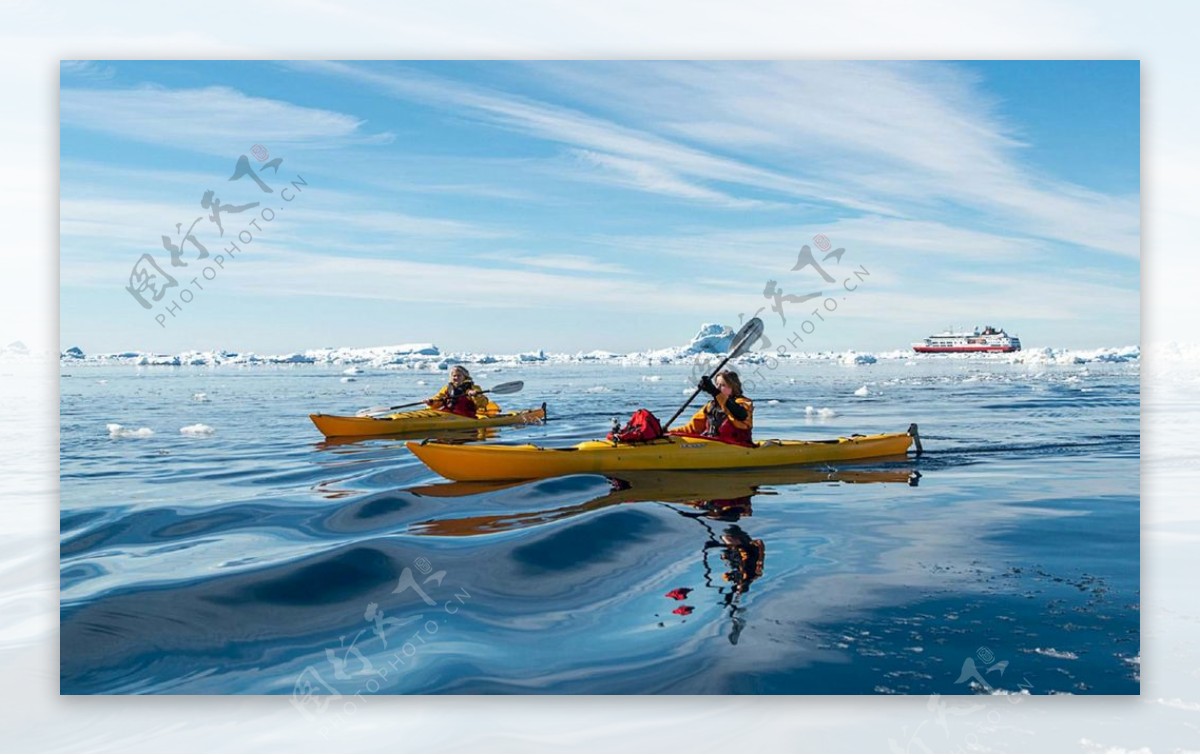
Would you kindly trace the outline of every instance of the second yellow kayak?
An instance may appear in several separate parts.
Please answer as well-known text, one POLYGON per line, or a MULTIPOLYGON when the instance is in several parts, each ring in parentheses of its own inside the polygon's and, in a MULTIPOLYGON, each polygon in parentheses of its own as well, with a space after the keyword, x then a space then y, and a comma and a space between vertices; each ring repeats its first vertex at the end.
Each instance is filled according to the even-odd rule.
POLYGON ((653 470, 704 470, 752 468, 845 461, 905 454, 918 434, 915 424, 907 432, 843 437, 830 440, 804 441, 766 440, 749 447, 693 437, 668 437, 647 443, 627 444, 604 441, 588 441, 567 449, 548 449, 533 445, 504 445, 492 444, 458 445, 433 442, 410 442, 405 445, 433 471, 451 480, 466 481, 533 479, 583 473, 611 474, 626 471, 653 470))
POLYGON ((538 423, 546 418, 546 406, 543 402, 541 407, 517 411, 492 413, 486 416, 471 418, 447 412, 429 409, 396 413, 381 417, 367 417, 312 414, 310 418, 316 427, 328 438, 361 437, 381 436, 408 433, 468 430, 473 429, 538 423))

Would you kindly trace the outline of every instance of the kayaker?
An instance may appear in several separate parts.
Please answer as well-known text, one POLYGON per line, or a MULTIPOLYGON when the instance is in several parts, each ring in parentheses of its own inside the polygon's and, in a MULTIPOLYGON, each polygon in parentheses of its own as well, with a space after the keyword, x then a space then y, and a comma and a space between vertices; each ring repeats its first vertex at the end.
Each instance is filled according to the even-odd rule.
POLYGON ((670 431, 670 435, 704 437, 740 445, 752 445, 753 402, 743 395, 741 382, 737 373, 731 370, 724 370, 711 379, 707 375, 702 377, 698 385, 699 389, 714 397, 702 407, 684 427, 670 431))
POLYGON ((472 418, 486 411, 489 404, 488 398, 473 382, 467 369, 459 364, 452 368, 449 382, 434 396, 425 402, 432 408, 472 418))

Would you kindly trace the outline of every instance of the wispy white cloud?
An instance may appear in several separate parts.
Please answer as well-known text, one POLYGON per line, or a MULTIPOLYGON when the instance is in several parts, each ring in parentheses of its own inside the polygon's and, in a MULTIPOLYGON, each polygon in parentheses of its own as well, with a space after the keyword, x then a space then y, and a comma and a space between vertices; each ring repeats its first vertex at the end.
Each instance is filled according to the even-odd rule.
POLYGON ((476 258, 503 262, 530 267, 588 273, 613 274, 623 274, 631 272, 629 268, 618 264, 603 262, 590 257, 570 254, 556 254, 534 255, 516 253, 512 254, 494 252, 475 255, 476 258))
MULTIPOLYGON (((439 250, 441 244, 464 241, 511 238, 516 234, 507 230, 455 220, 413 215, 364 205, 365 197, 325 191, 315 198, 278 213, 268 226, 260 219, 263 233, 277 243, 300 249, 336 249, 349 254, 357 252, 391 256, 416 254, 426 249, 439 250)), ((63 198, 60 202, 60 232, 62 237, 64 266, 78 262, 81 255, 125 259, 132 251, 165 254, 161 245, 161 235, 177 236, 176 222, 187 229, 196 218, 195 234, 202 244, 213 249, 232 241, 239 230, 258 215, 258 208, 224 216, 225 236, 221 236, 205 211, 195 203, 126 199, 94 195, 63 198)), ((125 261, 132 266, 136 256, 125 261)))
POLYGON ((627 185, 634 161, 647 164, 640 172, 659 177, 642 185, 647 189, 670 189, 665 192, 678 197, 688 181, 700 183, 690 188, 693 198, 729 203, 727 194, 713 191, 709 184, 736 186, 824 204, 833 204, 867 211, 889 213, 889 208, 845 194, 825 182, 808 180, 793 174, 770 170, 664 139, 644 131, 588 115, 583 112, 507 93, 500 93, 406 69, 386 71, 341 63, 302 63, 302 70, 318 71, 366 84, 401 98, 462 111, 503 128, 602 155, 621 160, 620 184, 627 185))
POLYGON ((254 278, 239 274, 237 285, 260 291, 283 292, 306 296, 451 304, 477 308, 511 308, 598 311, 617 306, 623 311, 661 312, 665 307, 676 313, 692 313, 699 317, 712 316, 713 312, 734 311, 742 298, 735 292, 718 293, 710 297, 696 297, 690 290, 666 290, 656 282, 578 274, 573 270, 560 273, 504 267, 473 266, 471 275, 464 275, 460 264, 393 259, 358 258, 293 252, 269 261, 264 259, 254 278), (537 297, 516 295, 516 292, 537 291, 537 297))
POLYGON ((733 208, 765 207, 769 205, 782 207, 781 203, 770 203, 749 199, 741 199, 698 183, 685 181, 678 175, 650 162, 586 150, 573 150, 580 160, 601 169, 600 177, 625 187, 653 193, 727 206, 733 208))
POLYGON ((846 248, 845 263, 855 260, 895 269, 916 269, 933 270, 935 266, 987 263, 1015 264, 1041 256, 1053 258, 1051 244, 1042 240, 969 229, 932 221, 873 216, 863 216, 825 223, 773 225, 763 225, 739 230, 703 229, 648 235, 589 236, 586 241, 601 248, 675 257, 691 262, 698 268, 721 269, 736 277, 788 274, 804 244, 814 248, 813 236, 818 233, 825 234, 834 247, 846 248))
POLYGON ((170 146, 210 154, 237 155, 256 143, 269 145, 271 149, 302 145, 312 148, 338 148, 355 143, 380 143, 392 139, 388 133, 367 133, 364 121, 349 115, 328 110, 300 106, 280 100, 249 96, 229 87, 217 86, 194 89, 168 89, 158 85, 123 89, 98 89, 66 88, 61 91, 60 116, 65 126, 97 131, 126 139, 170 146))
POLYGON ((414 70, 369 68, 344 64, 311 64, 314 69, 363 83, 396 96, 458 111, 505 129, 566 145, 588 165, 620 186, 713 204, 748 208, 765 193, 773 200, 804 200, 872 214, 928 217, 931 206, 940 208, 944 221, 966 212, 983 216, 990 225, 1021 234, 1066 242, 1129 257, 1139 256, 1140 215, 1137 196, 1108 195, 1044 175, 1021 164, 1019 136, 972 76, 954 65, 905 63, 802 63, 537 64, 537 76, 559 78, 562 91, 609 117, 439 78, 414 70))
POLYGON ((978 78, 950 64, 861 62, 805 63, 666 63, 647 66, 623 62, 601 66, 558 64, 537 67, 538 75, 558 79, 561 91, 585 92, 624 119, 719 151, 761 156, 765 154, 805 175, 824 175, 836 194, 847 193, 894 208, 893 215, 920 202, 927 217, 929 206, 937 202, 987 213, 993 223, 1015 231, 1137 258, 1140 221, 1138 198, 1133 195, 1107 195, 1045 175, 1024 165, 1019 130, 1001 116, 1002 104, 984 94, 978 78))

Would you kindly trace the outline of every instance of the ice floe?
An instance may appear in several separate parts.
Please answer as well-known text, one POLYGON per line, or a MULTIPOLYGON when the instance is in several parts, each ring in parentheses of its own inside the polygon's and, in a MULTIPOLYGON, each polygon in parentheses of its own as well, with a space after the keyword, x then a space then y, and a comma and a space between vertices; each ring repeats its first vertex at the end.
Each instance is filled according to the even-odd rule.
POLYGON ((829 418, 837 416, 837 412, 835 410, 828 408, 815 408, 810 405, 805 407, 805 414, 810 417, 815 416, 822 418, 829 418))
POLYGON ((115 423, 109 423, 105 425, 111 438, 145 438, 154 435, 154 431, 147 427, 143 427, 135 429, 124 427, 123 425, 115 423))

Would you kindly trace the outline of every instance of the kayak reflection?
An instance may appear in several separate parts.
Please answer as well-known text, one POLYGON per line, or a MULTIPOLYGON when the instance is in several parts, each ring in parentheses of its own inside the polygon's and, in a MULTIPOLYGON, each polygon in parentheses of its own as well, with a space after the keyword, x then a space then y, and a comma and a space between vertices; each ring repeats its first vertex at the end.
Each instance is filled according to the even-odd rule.
POLYGON ((382 435, 329 437, 313 444, 314 448, 322 450, 348 446, 357 446, 367 442, 390 441, 405 441, 429 439, 436 439, 437 442, 451 444, 462 444, 497 439, 500 435, 500 430, 492 427, 469 429, 444 429, 433 431, 422 431, 384 434, 382 435))
MULTIPOLYGON (((644 502, 682 503, 705 501, 709 503, 744 499, 749 516, 749 497, 756 495, 774 495, 773 491, 759 489, 766 486, 831 483, 914 483, 921 476, 912 468, 864 470, 803 467, 711 472, 671 471, 626 472, 619 478, 609 477, 610 491, 582 503, 542 510, 435 519, 410 525, 410 534, 445 537, 460 537, 486 535, 542 525, 622 504, 644 502)), ((500 482, 452 482, 412 487, 405 492, 425 497, 452 498, 480 495, 534 483, 527 481, 500 482)))

